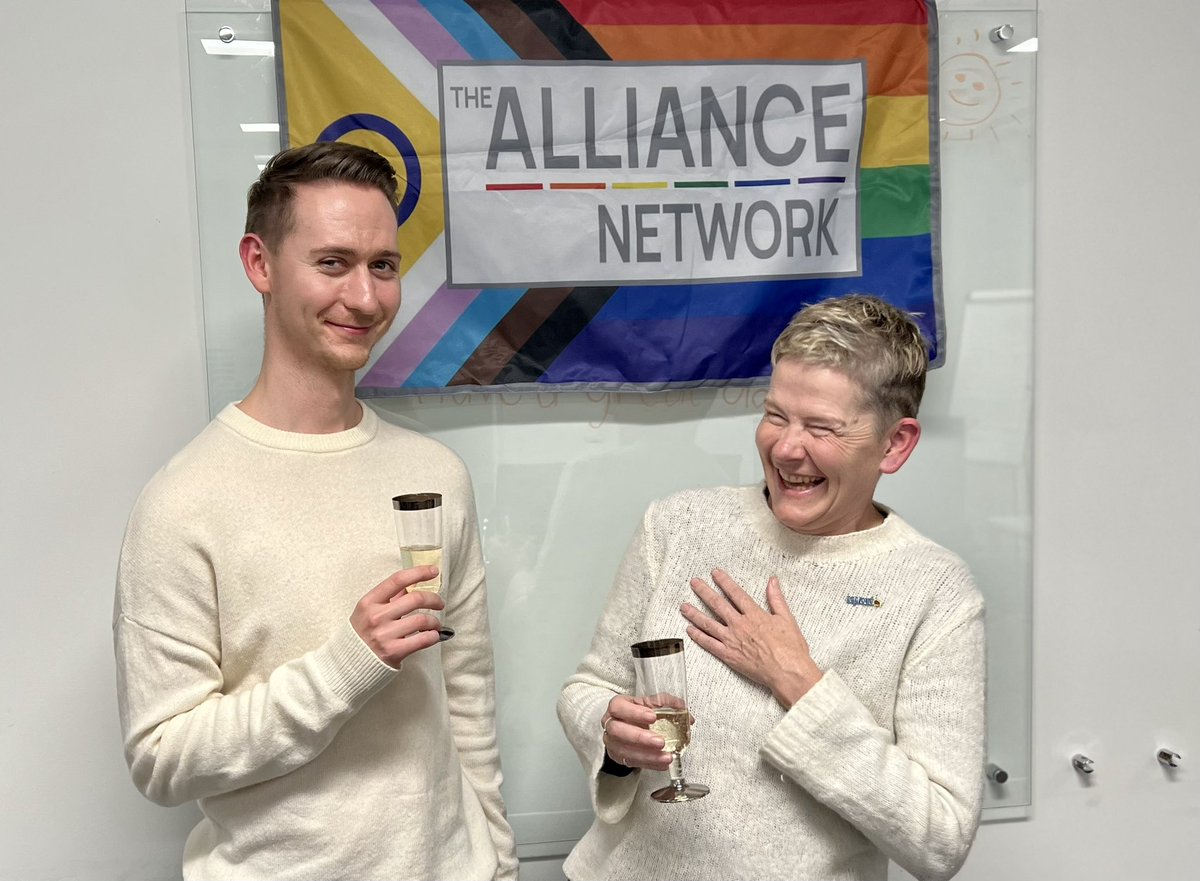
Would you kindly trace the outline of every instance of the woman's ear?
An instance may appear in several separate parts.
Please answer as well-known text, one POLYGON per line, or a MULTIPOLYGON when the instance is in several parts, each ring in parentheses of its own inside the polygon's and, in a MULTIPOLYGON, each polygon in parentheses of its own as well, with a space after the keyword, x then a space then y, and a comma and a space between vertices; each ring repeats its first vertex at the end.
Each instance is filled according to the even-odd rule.
POLYGON ((899 470, 913 452, 919 440, 921 433, 921 426, 916 418, 906 417, 897 421, 892 427, 886 436, 887 443, 884 457, 880 465, 880 472, 884 474, 892 474, 899 470))

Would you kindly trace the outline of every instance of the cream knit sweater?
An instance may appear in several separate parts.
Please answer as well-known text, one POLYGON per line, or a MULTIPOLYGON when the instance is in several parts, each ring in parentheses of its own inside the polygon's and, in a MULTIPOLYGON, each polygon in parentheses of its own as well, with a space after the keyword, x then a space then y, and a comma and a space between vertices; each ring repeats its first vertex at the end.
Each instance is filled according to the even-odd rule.
POLYGON ((135 784, 149 798, 170 806, 197 799, 204 815, 184 847, 185 879, 486 879, 516 875, 513 836, 504 814, 494 719, 493 669, 484 579, 471 484, 464 466, 452 452, 430 439, 385 423, 368 406, 358 427, 324 436, 269 429, 231 404, 148 484, 131 515, 119 568, 114 624, 120 711, 127 758, 135 784), (353 631, 347 618, 361 596, 401 566, 389 498, 400 493, 432 490, 444 493, 444 618, 458 630, 455 639, 408 657, 398 672, 380 661, 353 631))
POLYGON ((572 881, 599 879, 886 879, 888 857, 922 879, 947 879, 959 869, 976 832, 982 799, 984 731, 984 638, 982 601, 962 560, 920 535, 891 511, 881 526, 844 536, 814 537, 792 533, 772 516, 760 486, 687 491, 651 504, 617 575, 588 654, 559 697, 558 716, 589 777, 596 820, 565 862, 572 881), (766 580, 776 574, 824 677, 787 712, 766 689, 737 674, 685 637, 690 709, 697 720, 683 766, 687 780, 710 785, 712 794, 696 802, 663 805, 650 800, 649 791, 667 783, 667 775, 640 771, 624 778, 603 774, 600 720, 612 695, 634 690, 629 645, 640 640, 685 635, 680 603, 695 600, 687 582, 722 567, 764 608, 766 580))

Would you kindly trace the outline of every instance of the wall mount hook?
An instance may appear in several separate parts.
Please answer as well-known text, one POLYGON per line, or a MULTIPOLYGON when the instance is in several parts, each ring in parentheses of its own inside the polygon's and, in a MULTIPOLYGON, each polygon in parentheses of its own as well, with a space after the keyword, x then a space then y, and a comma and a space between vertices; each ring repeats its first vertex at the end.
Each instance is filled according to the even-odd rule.
POLYGON ((1164 748, 1160 748, 1157 752, 1156 756, 1158 761, 1166 767, 1173 768, 1178 768, 1182 761, 1181 756, 1177 753, 1171 750, 1164 748))
POLYGON ((989 32, 989 36, 992 42, 997 43, 1007 42, 1012 39, 1015 33, 1015 28, 1009 24, 1003 24, 994 28, 989 32))

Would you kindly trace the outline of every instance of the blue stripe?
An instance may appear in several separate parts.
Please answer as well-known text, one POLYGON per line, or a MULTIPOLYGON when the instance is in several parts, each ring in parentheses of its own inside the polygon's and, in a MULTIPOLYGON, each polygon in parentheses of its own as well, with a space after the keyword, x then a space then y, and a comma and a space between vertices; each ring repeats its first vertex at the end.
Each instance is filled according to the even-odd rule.
POLYGON ((921 269, 924 295, 929 297, 928 272, 931 265, 930 235, 862 240, 863 276, 833 279, 823 278, 681 285, 644 285, 620 287, 592 322, 610 320, 625 321, 630 320, 747 315, 771 310, 773 304, 783 304, 783 309, 798 296, 802 298, 821 291, 835 292, 862 291, 886 295, 894 290, 898 281, 908 276, 896 274, 921 269))
POLYGON ((494 61, 515 60, 519 57, 471 7, 461 0, 418 0, 421 4, 463 48, 473 59, 494 61))
POLYGON ((776 186, 786 185, 790 184, 790 179, 785 178, 781 179, 769 179, 739 180, 734 182, 734 187, 753 187, 776 186))
POLYGON ((579 333, 541 377, 540 382, 654 383, 715 381, 731 377, 764 377, 770 374, 769 355, 773 341, 794 313, 806 304, 835 295, 856 292, 876 294, 907 311, 921 313, 916 319, 931 346, 931 359, 937 362, 937 306, 933 300, 933 273, 929 235, 863 241, 864 274, 860 277, 752 282, 686 286, 644 286, 619 288, 598 315, 579 333))
POLYGON ((445 387, 482 341, 526 292, 527 288, 497 289, 499 288, 482 289, 479 294, 404 382, 403 388, 430 388, 445 387))

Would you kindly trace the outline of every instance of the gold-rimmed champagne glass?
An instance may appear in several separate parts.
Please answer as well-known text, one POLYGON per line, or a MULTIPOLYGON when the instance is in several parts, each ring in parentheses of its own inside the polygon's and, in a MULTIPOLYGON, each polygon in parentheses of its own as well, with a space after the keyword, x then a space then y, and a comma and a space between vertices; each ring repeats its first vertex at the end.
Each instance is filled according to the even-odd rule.
MULTIPOLYGON (((410 586, 409 591, 425 591, 440 594, 442 586, 443 556, 442 523, 442 497, 440 493, 425 492, 400 495, 392 498, 398 542, 400 547, 402 568, 427 565, 438 567, 440 573, 432 579, 410 586)), ((438 613, 426 609, 426 613, 439 618, 439 638, 444 641, 456 635, 454 629, 442 622, 438 613)))
POLYGON ((667 638, 640 642, 631 646, 635 671, 635 700, 655 711, 656 719, 649 729, 665 739, 664 751, 671 752, 670 784, 651 793, 653 800, 667 803, 684 802, 702 798, 710 792, 706 785, 689 783, 684 779, 681 762, 682 754, 689 746, 691 716, 688 710, 686 678, 682 639, 667 638))

